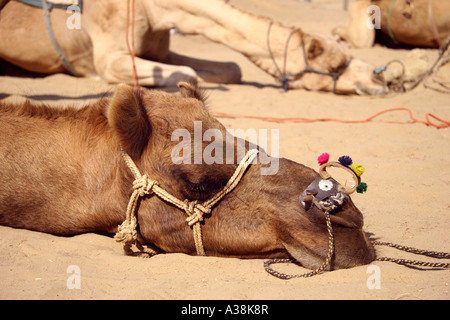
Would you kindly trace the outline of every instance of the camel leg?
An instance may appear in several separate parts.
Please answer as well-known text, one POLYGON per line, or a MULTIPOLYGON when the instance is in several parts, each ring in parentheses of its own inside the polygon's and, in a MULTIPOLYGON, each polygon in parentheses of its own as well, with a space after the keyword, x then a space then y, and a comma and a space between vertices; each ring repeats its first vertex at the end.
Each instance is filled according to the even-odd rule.
MULTIPOLYGON (((225 45, 248 56, 267 54, 267 36, 266 32, 268 28, 270 19, 257 17, 239 10, 226 3, 225 1, 215 0, 198 0, 194 1, 176 0, 145 0, 144 2, 147 6, 147 12, 153 16, 158 18, 153 21, 152 27, 156 30, 164 30, 174 28, 185 34, 200 34, 211 40, 225 45)), ((286 29, 286 35, 282 40, 284 41, 291 30, 286 29)))
MULTIPOLYGON (((275 76, 280 75, 273 61, 274 59, 280 66, 284 62, 286 41, 295 29, 285 27, 278 23, 272 23, 270 19, 253 15, 242 11, 221 0, 198 0, 194 1, 176 0, 144 0, 145 8, 147 15, 153 17, 152 24, 153 32, 175 28, 184 34, 199 34, 214 42, 220 43, 242 54, 268 73, 275 76), (272 55, 268 49, 268 40, 270 40, 272 55), (268 33, 270 25, 270 34, 268 33)), ((302 52, 299 48, 299 32, 290 40, 288 51, 289 60, 286 65, 286 73, 296 73, 304 68, 304 60, 302 52)))
POLYGON ((169 52, 168 56, 163 62, 174 65, 181 65, 188 66, 194 69, 198 75, 201 79, 207 82, 220 83, 239 83, 241 79, 241 71, 239 67, 236 63, 230 62, 217 62, 200 59, 197 59, 184 56, 171 52, 169 52))
MULTIPOLYGON (((147 60, 135 56, 135 62, 139 84, 143 86, 148 86, 169 87, 176 86, 178 82, 183 81, 197 83, 197 73, 190 67, 173 65, 147 60)), ((110 83, 125 83, 132 84, 133 74, 131 56, 126 52, 119 52, 117 53, 109 54, 106 59, 107 60, 101 73, 104 80, 110 83)))
POLYGON ((372 3, 369 0, 365 1, 356 1, 351 3, 349 10, 350 16, 350 20, 348 26, 344 27, 338 27, 333 30, 332 33, 342 39, 350 43, 353 47, 358 48, 368 48, 373 46, 375 39, 375 29, 371 29, 367 27, 366 23, 369 18, 369 14, 367 13, 367 9, 370 5, 372 3))

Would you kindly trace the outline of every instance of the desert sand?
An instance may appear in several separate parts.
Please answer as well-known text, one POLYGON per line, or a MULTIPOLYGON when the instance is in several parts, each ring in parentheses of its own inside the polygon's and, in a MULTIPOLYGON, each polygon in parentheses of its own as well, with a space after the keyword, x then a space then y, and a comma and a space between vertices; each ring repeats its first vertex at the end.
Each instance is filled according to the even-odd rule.
MULTIPOLYGON (((370 289, 366 284, 373 272, 366 266, 328 272, 306 279, 279 280, 265 272, 262 260, 188 256, 180 253, 159 255, 148 259, 125 256, 120 245, 108 237, 95 234, 84 234, 71 237, 63 237, 0 226, 0 299, 449 299, 450 271, 421 271, 386 262, 372 262, 380 270, 380 289, 370 289), (81 289, 67 289, 68 266, 79 266, 81 289)), ((351 124, 328 122, 296 123, 275 123, 258 120, 221 118, 221 122, 228 128, 279 129, 279 155, 318 169, 316 159, 322 152, 328 152, 333 160, 347 154, 367 169, 362 179, 369 185, 366 194, 352 194, 353 200, 364 214, 365 230, 377 239, 430 250, 450 252, 450 129, 439 129, 421 124, 390 124, 382 121, 410 121, 407 111, 387 113, 369 123, 351 124)), ((424 120, 426 112, 450 121, 450 100, 448 95, 424 88, 422 84, 412 91, 400 94, 394 93, 383 96, 340 96, 328 93, 293 90, 284 93, 275 81, 240 54, 198 36, 186 36, 175 34, 172 41, 172 50, 195 57, 238 62, 243 74, 242 83, 234 85, 200 84, 209 94, 209 110, 238 114, 281 117, 332 118, 348 120, 364 119, 384 109, 402 107, 409 108, 417 118, 424 120)), ((17 101, 23 97, 57 106, 72 104, 82 105, 111 92, 114 87, 99 80, 75 78, 64 74, 42 77, 0 76, 0 98, 17 101)), ((230 2, 245 10, 270 17, 289 25, 295 25, 308 32, 330 35, 333 27, 345 24, 349 14, 342 9, 342 1, 315 0, 311 2, 291 0, 238 0, 230 2)), ((403 59, 409 51, 389 49, 379 45, 369 49, 352 49, 345 46, 351 55, 369 62, 376 66, 395 58, 403 59)), ((431 261, 428 259, 382 247, 377 249, 378 255, 431 261)), ((308 271, 294 265, 275 265, 276 270, 296 274, 308 271)), ((426 49, 430 62, 437 58, 438 50, 426 49)))

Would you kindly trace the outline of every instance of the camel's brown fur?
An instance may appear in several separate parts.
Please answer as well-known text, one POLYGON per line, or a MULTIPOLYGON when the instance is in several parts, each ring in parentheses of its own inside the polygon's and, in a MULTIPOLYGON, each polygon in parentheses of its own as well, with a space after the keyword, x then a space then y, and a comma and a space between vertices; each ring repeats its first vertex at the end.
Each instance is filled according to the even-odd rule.
MULTIPOLYGON (((0 224, 60 235, 72 235, 85 232, 115 233, 125 217, 125 211, 131 191, 133 177, 121 158, 121 147, 132 156, 141 172, 158 181, 161 187, 180 199, 206 200, 222 188, 236 169, 237 164, 174 164, 171 158, 171 151, 178 141, 171 141, 171 134, 175 129, 184 128, 193 134, 193 121, 202 121, 203 131, 214 127, 225 134, 225 127, 211 116, 196 88, 182 82, 179 95, 146 90, 140 95, 129 86, 120 85, 111 99, 103 99, 81 109, 68 108, 63 110, 34 105, 28 102, 18 106, 0 103, 0 224)), ((315 208, 305 211, 299 200, 300 195, 318 174, 313 170, 287 159, 279 159, 279 172, 273 175, 260 175, 261 163, 251 165, 238 186, 215 206, 203 223, 203 242, 207 255, 250 258, 255 257, 293 257, 307 267, 314 268, 321 264, 328 251, 328 239, 323 212, 315 208)), ((146 196, 140 203, 138 212, 139 240, 162 252, 180 252, 196 254, 192 231, 187 225, 184 212, 152 196, 146 196)), ((332 215, 336 249, 333 264, 336 268, 348 267, 368 263, 374 259, 374 251, 362 229, 363 221, 361 213, 348 198, 341 209, 332 215)), ((233 138, 235 149, 248 148, 248 144, 233 138)))

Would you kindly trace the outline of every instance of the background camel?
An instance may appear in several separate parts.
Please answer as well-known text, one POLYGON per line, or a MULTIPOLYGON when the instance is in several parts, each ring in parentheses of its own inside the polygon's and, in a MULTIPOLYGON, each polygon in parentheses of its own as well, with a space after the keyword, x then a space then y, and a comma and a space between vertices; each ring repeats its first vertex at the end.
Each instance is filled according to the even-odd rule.
POLYGON ((375 39, 375 29, 368 28, 366 23, 375 13, 371 11, 367 13, 369 5, 377 5, 380 9, 380 26, 382 31, 391 42, 423 47, 432 47, 439 48, 441 44, 450 34, 450 1, 424 0, 418 0, 410 1, 400 0, 396 1, 388 0, 355 0, 349 5, 350 17, 349 24, 345 27, 339 27, 334 30, 335 34, 347 41, 357 48, 371 47, 374 43, 375 39))
MULTIPOLYGON (((180 80, 195 81, 199 77, 207 81, 226 83, 239 82, 241 76, 239 68, 233 63, 219 63, 192 59, 169 52, 170 29, 175 28, 185 34, 200 34, 211 40, 225 45, 243 54, 259 67, 277 79, 290 74, 289 87, 316 90, 332 91, 334 84, 332 77, 315 73, 297 74, 305 69, 307 59, 311 67, 324 73, 343 72, 336 84, 336 92, 344 93, 379 94, 387 91, 382 79, 373 75, 373 66, 355 58, 348 66, 349 58, 335 41, 321 36, 314 36, 292 28, 286 27, 269 19, 241 11, 221 0, 202 0, 194 1, 172 0, 137 0, 135 26, 136 54, 136 64, 139 83, 145 86, 173 86, 180 80), (302 52, 303 41, 306 57, 302 52)), ((70 30, 66 28, 67 13, 62 10, 53 10, 51 18, 56 39, 79 75, 88 77, 98 75, 109 83, 132 82, 131 60, 125 43, 127 2, 119 0, 84 0, 81 21, 81 29, 70 30)), ((45 73, 65 72, 47 37, 41 10, 11 1, 2 10, 0 28, 0 58, 30 71, 45 73)))

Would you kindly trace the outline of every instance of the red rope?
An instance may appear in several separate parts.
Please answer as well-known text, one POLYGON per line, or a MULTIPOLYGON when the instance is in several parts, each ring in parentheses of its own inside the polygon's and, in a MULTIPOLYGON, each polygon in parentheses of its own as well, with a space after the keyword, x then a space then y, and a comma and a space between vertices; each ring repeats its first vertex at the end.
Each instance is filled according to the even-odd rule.
MULTIPOLYGON (((450 122, 442 119, 430 113, 425 113, 425 121, 419 120, 413 116, 411 109, 400 107, 398 108, 392 108, 381 111, 365 119, 359 120, 345 120, 330 118, 313 118, 291 117, 266 117, 250 115, 238 115, 214 111, 215 116, 226 118, 239 118, 254 119, 271 122, 285 123, 286 122, 294 123, 313 122, 328 122, 351 123, 366 123, 371 121, 382 114, 394 111, 408 111, 411 121, 407 122, 395 121, 382 121, 382 123, 408 124, 413 123, 418 123, 437 128, 445 128, 450 127, 450 122), (440 123, 436 124, 429 119, 432 118, 440 123)), ((126 35, 126 43, 132 62, 133 87, 140 93, 140 89, 135 62, 135 48, 134 33, 135 11, 135 0, 128 0, 127 1, 127 12, 126 35), (129 41, 129 34, 130 24, 131 26, 131 47, 129 41), (130 8, 130 2, 131 1, 131 11, 130 8)))
POLYGON ((409 124, 414 123, 418 123, 437 128, 445 128, 450 127, 450 122, 442 119, 430 113, 425 113, 425 121, 420 120, 414 117, 412 112, 409 108, 400 107, 398 108, 392 108, 380 111, 373 115, 365 119, 359 120, 345 120, 330 118, 314 118, 292 117, 268 117, 249 115, 241 115, 231 114, 217 111, 213 113, 215 116, 225 118, 235 118, 254 119, 271 122, 283 123, 328 122, 351 123, 367 123, 371 121, 377 117, 385 113, 396 111, 407 111, 411 120, 407 122, 403 121, 381 121, 382 123, 409 124), (441 123, 433 123, 430 118, 432 118, 441 123))
POLYGON ((128 50, 129 53, 132 61, 132 67, 133 85, 136 90, 140 93, 140 89, 138 79, 135 62, 135 48, 134 33, 135 11, 135 0, 131 0, 131 18, 130 15, 130 0, 127 0, 127 12, 126 35, 126 42, 128 50), (130 23, 131 25, 131 45, 130 47, 129 38, 129 33, 130 23))

